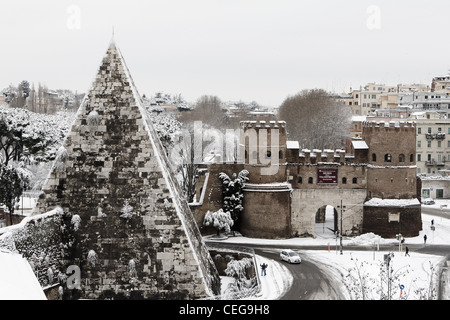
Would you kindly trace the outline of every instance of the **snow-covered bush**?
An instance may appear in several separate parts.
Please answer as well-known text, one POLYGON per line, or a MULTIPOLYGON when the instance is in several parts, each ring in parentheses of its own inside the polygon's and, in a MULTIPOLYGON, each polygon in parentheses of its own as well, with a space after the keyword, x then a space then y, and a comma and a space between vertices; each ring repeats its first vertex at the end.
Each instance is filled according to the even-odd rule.
POLYGON ((49 283, 52 283, 54 278, 54 274, 52 269, 50 266, 47 270, 47 275, 49 283))
POLYGON ((89 250, 87 257, 87 261, 89 262, 91 266, 95 266, 96 263, 98 259, 97 253, 93 250, 91 250, 93 249, 89 250))
POLYGON ((74 231, 77 231, 79 229, 81 221, 81 219, 79 215, 76 214, 72 216, 71 221, 72 226, 73 224, 74 231))
POLYGON ((68 154, 67 149, 63 146, 62 146, 58 149, 57 156, 55 162, 55 167, 56 171, 60 173, 65 171, 66 166, 66 161, 68 158, 68 154))
POLYGON ((230 283, 226 289, 224 295, 226 299, 239 299, 251 296, 255 294, 258 289, 256 277, 248 278, 247 273, 248 270, 253 267, 253 262, 251 258, 244 258, 239 260, 234 259, 229 262, 225 270, 225 274, 230 277, 234 278, 234 282, 230 283))
POLYGON ((230 227, 234 224, 233 220, 232 220, 229 212, 225 212, 221 209, 217 210, 219 211, 214 212, 208 211, 205 216, 204 221, 204 225, 207 226, 213 226, 217 231, 217 236, 219 236, 221 230, 225 230, 225 232, 230 232, 230 227))
POLYGON ((132 276, 136 274, 136 264, 134 260, 135 259, 131 259, 128 264, 128 267, 130 275, 132 276))
POLYGON ((137 213, 133 212, 133 207, 129 204, 128 200, 125 200, 124 203, 123 208, 122 206, 121 213, 122 213, 120 216, 121 218, 128 219, 132 218, 137 213))
POLYGON ((94 110, 90 112, 87 117, 86 120, 88 126, 93 127, 98 126, 99 122, 99 115, 97 111, 94 110))
POLYGON ((101 210, 103 209, 99 207, 98 210, 97 217, 102 218, 106 217, 107 215, 101 210))

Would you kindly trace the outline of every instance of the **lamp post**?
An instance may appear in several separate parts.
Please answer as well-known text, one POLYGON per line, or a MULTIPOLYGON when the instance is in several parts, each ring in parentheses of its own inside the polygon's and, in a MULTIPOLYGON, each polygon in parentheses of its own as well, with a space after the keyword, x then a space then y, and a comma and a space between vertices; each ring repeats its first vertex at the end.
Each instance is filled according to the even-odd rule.
POLYGON ((343 210, 344 212, 346 207, 342 205, 342 201, 341 199, 340 206, 337 207, 340 208, 340 242, 340 253, 342 256, 343 252, 342 234, 343 230, 343 210))

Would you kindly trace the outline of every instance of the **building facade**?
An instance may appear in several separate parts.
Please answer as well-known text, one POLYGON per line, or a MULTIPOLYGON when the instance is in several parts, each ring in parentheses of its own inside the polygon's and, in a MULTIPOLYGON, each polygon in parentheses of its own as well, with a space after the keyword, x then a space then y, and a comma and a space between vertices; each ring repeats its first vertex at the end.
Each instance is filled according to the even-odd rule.
POLYGON ((221 188, 218 173, 224 172, 230 175, 246 169, 249 173, 249 181, 244 188, 244 210, 241 215, 240 231, 246 236, 268 238, 315 237, 315 225, 321 212, 326 205, 334 206, 334 231, 340 234, 350 236, 373 231, 384 237, 393 237, 401 231, 404 236, 417 236, 421 228, 421 215, 420 202, 417 196, 416 163, 415 147, 416 143, 415 122, 372 122, 366 121, 362 123, 362 138, 352 142, 350 153, 340 150, 300 150, 298 143, 286 140, 286 129, 284 121, 242 121, 241 143, 243 159, 241 163, 207 165, 199 176, 198 189, 202 203, 191 208, 200 227, 206 210, 217 210, 222 207, 221 188))

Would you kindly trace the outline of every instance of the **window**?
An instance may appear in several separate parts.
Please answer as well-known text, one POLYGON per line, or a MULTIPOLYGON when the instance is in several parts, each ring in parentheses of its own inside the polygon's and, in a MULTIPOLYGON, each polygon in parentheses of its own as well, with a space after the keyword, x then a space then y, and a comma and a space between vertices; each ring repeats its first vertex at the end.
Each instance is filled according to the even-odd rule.
POLYGON ((384 159, 385 162, 390 162, 392 161, 392 157, 391 154, 387 153, 389 154, 385 154, 384 159))
POLYGON ((443 141, 437 141, 437 147, 440 148, 441 148, 441 142, 443 141))
POLYGON ((376 162, 376 155, 374 152, 372 155, 372 161, 375 162, 376 162))
POLYGON ((414 162, 414 154, 410 154, 410 161, 411 163, 414 162))
POLYGON ((431 148, 431 141, 427 141, 427 147, 430 148, 431 148))
POLYGON ((404 163, 405 161, 405 155, 404 154, 400 154, 399 157, 399 161, 400 163, 404 163))
POLYGON ((421 128, 418 128, 418 134, 421 134, 421 128))
POLYGON ((419 147, 420 149, 421 145, 421 141, 419 141, 421 140, 417 141, 417 147, 419 147))
POLYGON ((265 157, 266 159, 270 159, 271 157, 271 151, 267 151, 265 157))
POLYGON ((450 147, 450 140, 448 140, 448 144, 447 142, 449 149, 450 147))
POLYGON ((347 179, 348 178, 344 177, 342 179, 342 184, 347 184, 347 179))
POLYGON ((298 177, 298 182, 297 180, 298 184, 302 184, 302 177, 298 177))
POLYGON ((354 184, 357 184, 357 179, 355 176, 352 180, 353 185, 354 184))
POLYGON ((421 154, 417 154, 417 161, 421 161, 421 154))
POLYGON ((428 127, 428 131, 426 132, 431 133, 431 127, 428 127))
POLYGON ((430 161, 431 161, 431 154, 428 154, 427 156, 427 160, 430 161))
POLYGON ((310 177, 308 179, 308 184, 313 184, 313 179, 314 178, 310 177))
POLYGON ((279 152, 279 160, 283 158, 283 153, 281 149, 279 152))

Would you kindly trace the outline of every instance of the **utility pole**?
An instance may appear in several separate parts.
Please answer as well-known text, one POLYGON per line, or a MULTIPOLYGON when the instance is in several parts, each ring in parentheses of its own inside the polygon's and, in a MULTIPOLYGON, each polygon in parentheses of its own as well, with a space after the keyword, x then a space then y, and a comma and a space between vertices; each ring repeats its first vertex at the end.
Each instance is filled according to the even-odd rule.
POLYGON ((341 198, 339 209, 340 207, 340 232, 339 230, 340 236, 340 253, 342 256, 343 252, 342 234, 343 230, 343 212, 345 208, 346 207, 342 205, 342 200, 341 198))

